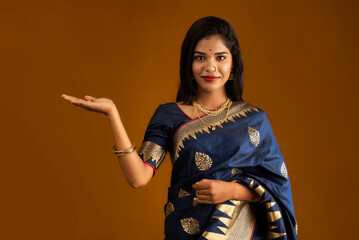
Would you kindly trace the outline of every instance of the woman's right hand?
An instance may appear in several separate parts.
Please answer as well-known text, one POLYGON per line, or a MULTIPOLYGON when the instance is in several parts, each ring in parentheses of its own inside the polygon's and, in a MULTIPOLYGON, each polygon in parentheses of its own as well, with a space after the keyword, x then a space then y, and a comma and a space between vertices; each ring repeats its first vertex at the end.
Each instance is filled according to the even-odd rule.
POLYGON ((76 106, 80 108, 95 112, 101 113, 107 115, 116 107, 112 100, 111 99, 103 98, 95 98, 91 96, 86 95, 83 100, 75 97, 63 94, 60 96, 69 101, 76 106))

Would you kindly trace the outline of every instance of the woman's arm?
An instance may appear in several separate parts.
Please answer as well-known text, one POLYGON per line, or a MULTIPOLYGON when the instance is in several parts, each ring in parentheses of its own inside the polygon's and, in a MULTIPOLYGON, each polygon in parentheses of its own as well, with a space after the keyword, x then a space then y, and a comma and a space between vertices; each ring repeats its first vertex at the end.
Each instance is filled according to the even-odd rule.
MULTIPOLYGON (((153 169, 148 165, 144 163, 136 151, 133 152, 117 158, 118 159, 121 167, 125 177, 130 186, 137 188, 145 186, 149 182, 153 175, 153 169)), ((127 149, 131 147, 131 142, 126 132, 116 107, 114 105, 108 113, 108 118, 110 122, 113 131, 115 142, 117 149, 127 149)))
MULTIPOLYGON (((83 100, 69 95, 62 94, 61 96, 66 100, 70 101, 74 105, 82 109, 85 109, 89 111, 101 113, 107 116, 109 119, 113 132, 117 149, 127 149, 131 147, 131 143, 120 118, 119 114, 115 105, 111 99, 103 98, 95 98, 91 96, 86 95, 83 100)), ((118 158, 121 167, 125 177, 130 186, 137 188, 145 186, 150 180, 153 175, 153 169, 149 166, 143 162, 139 155, 134 151, 118 158)))
POLYGON ((195 200, 200 203, 209 204, 215 204, 224 202, 228 200, 235 200, 248 201, 250 202, 257 198, 257 193, 251 189, 241 184, 234 182, 228 182, 220 180, 215 180, 203 179, 197 183, 192 186, 196 191, 196 196, 195 200))

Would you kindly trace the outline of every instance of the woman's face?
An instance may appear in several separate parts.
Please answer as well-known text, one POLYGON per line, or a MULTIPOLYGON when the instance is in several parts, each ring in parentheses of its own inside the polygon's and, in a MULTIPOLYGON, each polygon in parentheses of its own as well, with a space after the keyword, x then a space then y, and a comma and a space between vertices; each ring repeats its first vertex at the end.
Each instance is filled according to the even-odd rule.
POLYGON ((200 93, 203 91, 208 92, 221 91, 225 91, 225 85, 230 75, 232 64, 232 56, 229 49, 225 46, 224 41, 221 35, 217 34, 201 39, 196 46, 193 58, 192 69, 194 77, 198 85, 198 92, 200 93))

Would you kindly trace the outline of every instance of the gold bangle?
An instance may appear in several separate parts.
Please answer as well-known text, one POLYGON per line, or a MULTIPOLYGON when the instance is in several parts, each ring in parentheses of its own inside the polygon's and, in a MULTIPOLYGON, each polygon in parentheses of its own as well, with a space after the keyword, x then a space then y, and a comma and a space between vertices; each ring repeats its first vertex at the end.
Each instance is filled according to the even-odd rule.
POLYGON ((137 149, 134 147, 134 143, 132 143, 131 147, 127 149, 117 149, 116 145, 113 146, 114 154, 119 157, 123 156, 127 154, 135 151, 137 149))
POLYGON ((114 153, 115 152, 125 152, 132 151, 132 150, 134 147, 134 143, 130 143, 132 144, 130 148, 126 149, 117 149, 116 145, 113 146, 114 153))

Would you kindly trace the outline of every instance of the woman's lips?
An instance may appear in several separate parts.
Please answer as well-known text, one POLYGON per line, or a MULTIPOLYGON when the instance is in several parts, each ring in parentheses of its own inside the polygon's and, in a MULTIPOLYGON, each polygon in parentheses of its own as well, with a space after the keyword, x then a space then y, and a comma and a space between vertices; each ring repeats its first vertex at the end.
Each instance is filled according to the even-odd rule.
POLYGON ((207 81, 214 81, 218 79, 219 79, 219 77, 211 76, 203 76, 201 77, 207 81))

